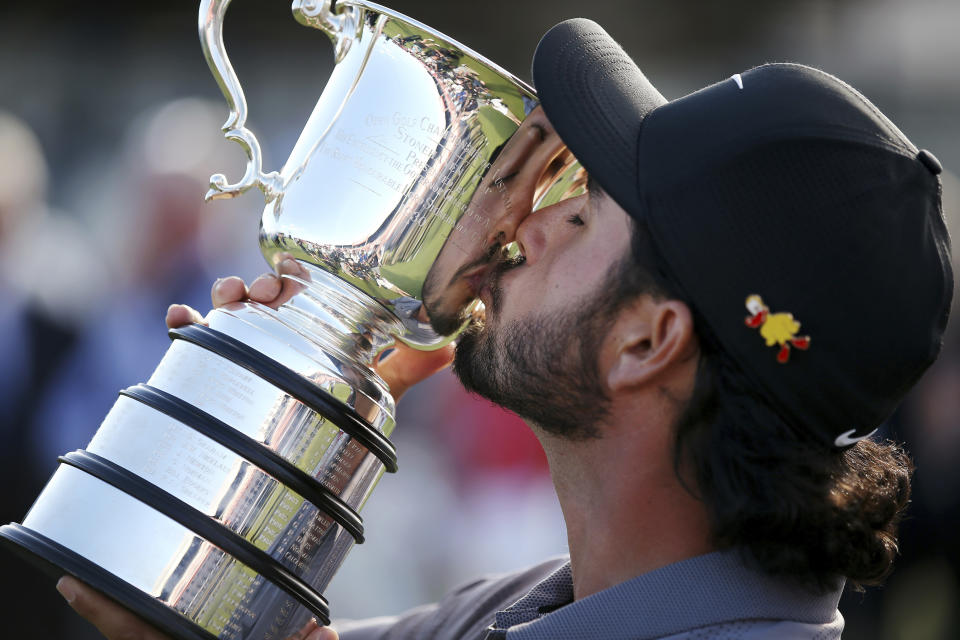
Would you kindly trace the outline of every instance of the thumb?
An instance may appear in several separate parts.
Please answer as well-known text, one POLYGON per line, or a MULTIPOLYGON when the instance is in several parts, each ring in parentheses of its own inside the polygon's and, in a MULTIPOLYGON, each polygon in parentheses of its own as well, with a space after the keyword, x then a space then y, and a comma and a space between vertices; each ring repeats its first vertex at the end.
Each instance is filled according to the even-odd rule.
POLYGON ((329 627, 320 627, 314 618, 312 619, 293 635, 289 636, 286 640, 338 640, 338 633, 329 627))
POLYGON ((64 576, 58 581, 56 588, 75 611, 94 625, 107 639, 114 640, 129 638, 136 638, 140 640, 172 640, 131 612, 114 601, 71 576, 64 576))
POLYGON ((306 640, 339 640, 339 636, 336 631, 329 627, 320 627, 307 636, 306 640))

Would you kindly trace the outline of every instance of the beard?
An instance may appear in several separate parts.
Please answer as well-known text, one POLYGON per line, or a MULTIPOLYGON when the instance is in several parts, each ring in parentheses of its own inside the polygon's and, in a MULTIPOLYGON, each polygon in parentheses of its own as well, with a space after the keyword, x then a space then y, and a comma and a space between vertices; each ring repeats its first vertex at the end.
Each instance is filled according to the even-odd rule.
MULTIPOLYGON (((609 399, 601 382, 598 364, 599 348, 614 319, 602 286, 597 293, 575 301, 562 311, 535 315, 497 327, 476 320, 459 338, 454 361, 454 371, 467 390, 512 411, 550 434, 570 440, 583 440, 600 437, 599 423, 607 416, 609 399)), ((496 313, 502 302, 502 293, 499 287, 500 276, 509 269, 508 265, 498 271, 491 284, 491 310, 496 313)))

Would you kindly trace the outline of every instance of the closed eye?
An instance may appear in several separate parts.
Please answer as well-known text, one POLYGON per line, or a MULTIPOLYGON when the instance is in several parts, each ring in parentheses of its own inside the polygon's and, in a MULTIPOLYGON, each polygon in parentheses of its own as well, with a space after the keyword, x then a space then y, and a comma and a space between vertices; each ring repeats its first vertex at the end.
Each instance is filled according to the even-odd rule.
POLYGON ((567 222, 576 226, 584 226, 585 222, 582 217, 578 214, 574 214, 568 217, 567 222))

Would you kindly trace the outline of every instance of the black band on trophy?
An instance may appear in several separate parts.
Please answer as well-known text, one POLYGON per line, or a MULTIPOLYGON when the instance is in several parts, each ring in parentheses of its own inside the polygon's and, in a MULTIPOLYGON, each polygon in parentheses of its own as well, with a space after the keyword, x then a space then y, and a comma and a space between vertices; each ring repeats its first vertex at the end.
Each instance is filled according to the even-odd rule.
POLYGON ((315 479, 254 439, 224 423, 215 417, 171 394, 146 384, 139 384, 121 391, 120 395, 129 397, 169 416, 237 454, 294 491, 310 502, 340 525, 361 545, 364 541, 364 530, 361 517, 344 502, 315 479))
POLYGON ((18 524, 0 526, 0 541, 12 551, 54 579, 68 573, 111 598, 171 636, 181 640, 218 640, 216 636, 205 630, 164 604, 77 553, 38 532, 18 524))
POLYGON ((223 550, 285 591, 315 615, 322 624, 329 624, 329 606, 326 599, 274 558, 245 539, 187 503, 105 458, 84 450, 78 450, 60 457, 59 461, 77 468, 120 490, 175 521, 223 550))
POLYGON ((248 370, 330 420, 340 428, 358 441, 383 462, 387 472, 397 472, 397 456, 395 447, 384 435, 357 413, 321 388, 289 368, 279 363, 266 355, 223 333, 199 324, 193 324, 182 327, 170 329, 168 333, 172 339, 181 339, 206 349, 248 370))

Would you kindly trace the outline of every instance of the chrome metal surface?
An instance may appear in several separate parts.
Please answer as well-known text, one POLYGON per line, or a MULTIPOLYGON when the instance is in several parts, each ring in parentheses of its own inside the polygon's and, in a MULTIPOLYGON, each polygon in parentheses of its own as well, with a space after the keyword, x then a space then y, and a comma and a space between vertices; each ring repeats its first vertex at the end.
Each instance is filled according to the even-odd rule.
MULTIPOLYGON (((354 367, 327 350, 320 350, 301 334, 285 325, 275 310, 253 303, 240 303, 213 311, 208 317, 210 327, 233 337, 279 362, 320 387, 362 416, 388 437, 394 428, 394 402, 385 385, 371 370, 354 367)), ((280 415, 287 415, 294 402, 289 396, 245 369, 192 345, 176 341, 147 382, 197 405, 251 437, 266 441, 280 415)))
POLYGON ((359 12, 362 19, 284 167, 280 170, 282 193, 268 202, 261 220, 261 247, 269 262, 275 266, 288 255, 321 267, 365 293, 399 319, 403 326, 385 331, 414 346, 430 349, 446 343, 450 336, 438 336, 425 321, 433 309, 421 310, 426 279, 442 250, 461 266, 476 260, 497 242, 498 226, 516 214, 519 207, 533 207, 533 200, 513 197, 505 180, 513 169, 501 152, 535 104, 535 94, 528 86, 465 47, 409 19, 369 2, 341 2, 336 5, 341 14, 359 12))
POLYGON ((279 640, 296 631, 312 614, 294 599, 286 571, 320 592, 338 568, 362 528, 351 510, 360 511, 386 468, 381 447, 394 428, 394 399, 371 365, 397 339, 421 349, 435 349, 452 340, 477 308, 478 281, 520 220, 537 209, 582 192, 585 175, 556 137, 543 135, 548 125, 530 87, 471 50, 416 21, 364 0, 294 0, 295 19, 327 34, 333 42, 337 64, 294 149, 280 172, 263 172, 259 140, 246 128, 247 102, 223 45, 223 19, 230 0, 201 0, 199 35, 211 70, 230 107, 224 135, 240 144, 250 158, 243 178, 231 185, 222 174, 213 176, 208 198, 231 197, 256 186, 267 196, 258 236, 262 253, 283 278, 284 302, 277 310, 254 302, 234 302, 209 314, 207 335, 244 348, 228 353, 179 334, 147 384, 182 413, 140 395, 119 398, 91 442, 87 452, 141 489, 125 492, 76 467, 61 465, 25 519, 23 525, 108 571, 126 584, 223 640, 279 640), (313 402, 274 375, 278 371, 317 392, 313 402), (256 559, 283 569, 271 579, 256 559), (243 555, 250 545, 268 554, 243 555))
POLYGON ((260 188, 269 198, 275 196, 279 187, 279 175, 275 172, 263 173, 261 147, 253 133, 245 127, 247 116, 247 105, 243 90, 226 53, 222 34, 223 18, 230 1, 202 0, 200 5, 199 26, 202 47, 212 72, 230 107, 230 114, 222 129, 226 138, 238 142, 248 155, 248 162, 245 174, 237 183, 229 184, 224 174, 214 174, 210 180, 210 189, 205 196, 207 200, 235 197, 255 186, 260 188))
MULTIPOLYGON (((55 541, 106 569, 133 587, 160 601, 217 637, 226 639, 271 638, 282 639, 303 625, 313 614, 276 585, 266 580, 252 568, 240 562, 209 541, 121 491, 73 467, 61 465, 23 521, 23 525, 55 541)), ((317 585, 330 578, 321 572, 311 580, 317 585)), ((350 536, 340 535, 348 540, 337 549, 344 554, 349 547, 350 536)))
MULTIPOLYGON (((551 162, 564 152, 551 148, 552 158, 530 140, 512 144, 513 154, 505 153, 528 113, 537 105, 532 88, 468 48, 418 22, 374 3, 359 1, 297 0, 292 7, 297 21, 325 32, 334 43, 338 63, 280 174, 266 185, 245 177, 243 189, 261 185, 267 200, 260 228, 260 247, 272 267, 291 257, 337 276, 342 282, 321 279, 315 269, 305 288, 314 299, 327 300, 331 288, 343 291, 348 282, 364 317, 345 314, 346 335, 377 337, 372 349, 360 349, 367 362, 394 337, 418 348, 433 349, 450 342, 455 330, 439 336, 428 321, 431 315, 467 315, 477 293, 458 291, 453 302, 441 291, 423 290, 431 280, 462 291, 466 283, 450 282, 461 269, 481 261, 498 242, 505 225, 513 224, 516 218, 570 194, 549 187, 583 174, 571 156, 564 162, 551 162), (520 163, 537 159, 545 171, 532 182, 509 181, 520 163)), ((233 134, 246 119, 246 104, 222 44, 222 19, 230 0, 205 0, 201 13, 201 32, 210 65, 230 107, 226 136, 258 150, 253 134, 233 134)), ((247 176, 259 175, 259 166, 249 166, 247 176)), ((305 318, 313 313, 309 305, 300 304, 305 318)))
MULTIPOLYGON (((87 449, 123 467, 187 503, 269 553, 296 574, 309 580, 318 589, 324 589, 327 583, 317 584, 313 578, 325 572, 326 553, 335 547, 343 554, 353 541, 333 520, 303 498, 248 461, 194 431, 189 427, 130 398, 120 397, 87 449), (180 452, 175 456, 167 455, 173 451, 180 452)), ((330 446, 336 438, 331 438, 319 463, 312 465, 322 470, 316 476, 330 491, 355 507, 362 502, 383 471, 377 460, 367 466, 367 473, 353 473, 364 461, 364 453, 348 445, 330 446)), ((324 448, 314 442, 314 449, 324 448)))

